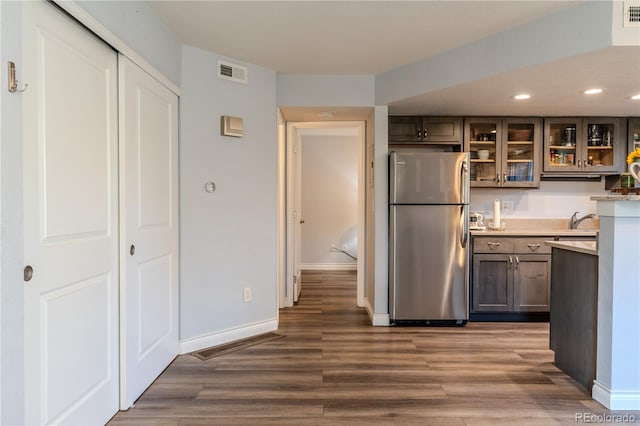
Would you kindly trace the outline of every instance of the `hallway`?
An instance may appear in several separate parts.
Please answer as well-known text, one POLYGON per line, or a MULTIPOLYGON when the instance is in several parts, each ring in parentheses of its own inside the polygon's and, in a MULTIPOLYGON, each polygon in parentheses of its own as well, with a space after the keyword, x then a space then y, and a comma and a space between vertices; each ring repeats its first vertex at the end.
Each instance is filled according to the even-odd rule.
POLYGON ((281 310, 279 333, 285 337, 204 361, 189 355, 179 356, 142 396, 133 409, 118 414, 110 424, 210 425, 214 424, 327 425, 343 424, 356 425, 531 425, 576 424, 576 416, 592 413, 600 416, 609 413, 572 380, 552 365, 553 354, 548 348, 548 323, 471 323, 463 328, 401 328, 371 327, 365 310, 355 307, 355 272, 308 272, 303 273, 303 291, 299 303, 292 308, 281 310))

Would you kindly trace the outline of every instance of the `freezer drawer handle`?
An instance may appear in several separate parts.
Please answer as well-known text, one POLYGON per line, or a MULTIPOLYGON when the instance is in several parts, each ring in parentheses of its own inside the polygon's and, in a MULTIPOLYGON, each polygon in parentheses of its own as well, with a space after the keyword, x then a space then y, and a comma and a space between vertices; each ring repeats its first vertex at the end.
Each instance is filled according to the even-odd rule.
POLYGON ((469 199, 469 189, 468 180, 467 176, 469 172, 469 168, 467 162, 463 160, 460 166, 460 193, 462 197, 462 203, 467 204, 469 199))

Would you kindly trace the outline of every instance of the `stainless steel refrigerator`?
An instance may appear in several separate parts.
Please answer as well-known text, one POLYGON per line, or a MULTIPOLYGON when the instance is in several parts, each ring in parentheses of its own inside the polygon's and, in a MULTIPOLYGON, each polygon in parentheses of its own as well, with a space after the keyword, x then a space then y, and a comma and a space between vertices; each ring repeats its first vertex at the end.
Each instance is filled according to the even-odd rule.
POLYGON ((468 245, 469 154, 458 152, 403 152, 391 152, 389 173, 390 259, 389 269, 390 275, 389 298, 390 319, 392 324, 465 325, 468 318, 469 281, 468 274, 468 245))

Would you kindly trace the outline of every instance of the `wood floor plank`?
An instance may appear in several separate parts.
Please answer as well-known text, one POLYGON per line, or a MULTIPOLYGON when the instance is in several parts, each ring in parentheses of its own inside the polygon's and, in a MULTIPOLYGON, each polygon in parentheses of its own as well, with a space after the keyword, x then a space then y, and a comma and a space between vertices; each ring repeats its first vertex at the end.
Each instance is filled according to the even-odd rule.
MULTIPOLYGON (((354 271, 303 271, 300 303, 280 311, 278 332, 282 338, 202 361, 190 355, 179 356, 128 411, 118 413, 109 424, 116 425, 184 426, 189 425, 367 425, 453 425, 460 426, 527 425, 536 426, 576 424, 576 413, 611 414, 591 398, 587 391, 553 365, 553 352, 548 349, 549 323, 470 323, 465 327, 372 327, 366 311, 356 306, 356 275, 354 271)), ((640 412, 631 413, 640 421, 640 412)))

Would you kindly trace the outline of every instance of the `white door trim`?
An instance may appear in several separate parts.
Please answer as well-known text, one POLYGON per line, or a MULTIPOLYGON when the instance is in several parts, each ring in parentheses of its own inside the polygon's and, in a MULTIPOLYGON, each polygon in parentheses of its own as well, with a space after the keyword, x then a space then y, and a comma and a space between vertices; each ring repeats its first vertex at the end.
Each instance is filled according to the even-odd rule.
POLYGON ((308 133, 310 129, 317 129, 326 134, 336 134, 342 130, 347 129, 356 133, 358 140, 358 214, 357 237, 358 242, 357 251, 357 305, 361 307, 365 306, 364 292, 365 272, 365 220, 366 215, 365 196, 366 181, 365 176, 366 164, 366 142, 365 137, 366 125, 365 121, 333 121, 329 122, 293 122, 287 123, 286 142, 287 158, 284 166, 286 171, 285 181, 287 182, 286 199, 286 207, 284 211, 287 232, 286 245, 280 248, 280 255, 287 259, 286 274, 279 284, 281 293, 286 294, 284 307, 293 306, 293 280, 294 268, 292 256, 294 239, 290 238, 294 223, 294 219, 290 213, 290 208, 293 192, 293 188, 288 184, 292 171, 290 149, 292 143, 299 143, 301 133, 308 133))

